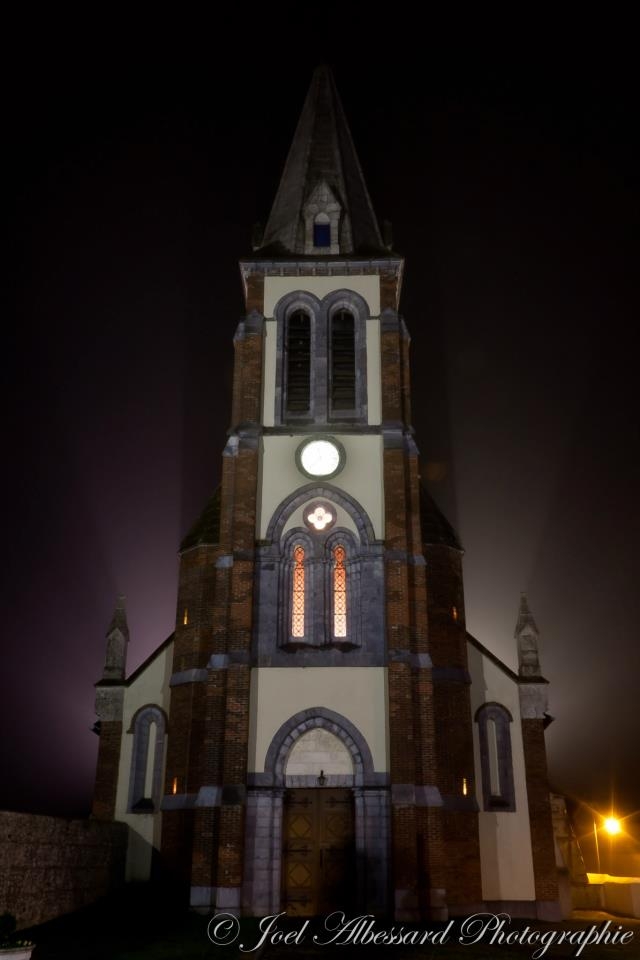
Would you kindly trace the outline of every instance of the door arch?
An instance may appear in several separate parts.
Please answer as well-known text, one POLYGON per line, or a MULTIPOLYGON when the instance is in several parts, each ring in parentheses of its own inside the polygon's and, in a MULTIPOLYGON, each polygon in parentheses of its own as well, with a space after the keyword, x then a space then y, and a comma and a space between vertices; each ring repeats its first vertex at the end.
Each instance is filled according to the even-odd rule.
POLYGON ((264 772, 251 776, 247 797, 245 881, 243 891, 243 910, 258 916, 281 910, 283 881, 283 818, 286 789, 340 789, 348 792, 353 812, 354 851, 351 882, 355 893, 355 905, 381 914, 386 908, 389 849, 389 808, 388 775, 375 773, 371 752, 366 740, 352 722, 342 715, 323 707, 313 707, 293 715, 276 732, 267 751, 264 772), (324 730, 332 734, 350 757, 353 773, 325 773, 323 787, 318 787, 318 773, 287 773, 288 759, 296 743, 312 730, 324 730))

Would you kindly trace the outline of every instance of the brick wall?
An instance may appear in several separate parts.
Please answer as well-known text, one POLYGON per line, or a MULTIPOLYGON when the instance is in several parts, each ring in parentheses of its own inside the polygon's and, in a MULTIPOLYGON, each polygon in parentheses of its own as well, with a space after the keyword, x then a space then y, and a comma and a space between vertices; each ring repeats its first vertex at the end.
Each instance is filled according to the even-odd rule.
POLYGON ((535 719, 522 719, 522 727, 530 823, 536 899, 540 901, 555 901, 558 897, 558 889, 550 798, 549 794, 546 753, 543 721, 535 719))
POLYGON ((120 823, 107 823, 96 820, 72 820, 4 811, 0 811, 0 915, 6 911, 16 916, 18 928, 25 928, 73 911, 93 902, 124 881, 127 840, 127 827, 120 823))
POLYGON ((122 721, 101 721, 92 814, 96 819, 110 821, 114 819, 122 734, 122 721))

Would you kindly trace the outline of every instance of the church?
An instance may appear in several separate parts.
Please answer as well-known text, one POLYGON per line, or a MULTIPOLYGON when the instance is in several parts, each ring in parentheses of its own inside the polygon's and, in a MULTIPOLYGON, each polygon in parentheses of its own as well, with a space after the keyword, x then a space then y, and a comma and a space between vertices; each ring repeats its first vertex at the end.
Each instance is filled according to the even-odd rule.
POLYGON ((176 629, 134 673, 126 674, 128 628, 122 599, 108 628, 105 669, 95 691, 100 741, 92 816, 129 824, 128 879, 147 880, 158 868, 181 881, 194 909, 259 916, 280 912, 308 917, 336 910, 368 912, 405 921, 440 920, 484 909, 549 920, 561 918, 546 761, 547 687, 538 658, 538 629, 523 595, 515 632, 519 670, 513 671, 465 630, 461 542, 420 481, 419 455, 411 425, 409 333, 399 309, 404 262, 380 231, 331 71, 320 66, 312 79, 266 227, 240 264, 246 311, 235 332, 232 419, 222 458, 222 481, 181 544, 176 629))

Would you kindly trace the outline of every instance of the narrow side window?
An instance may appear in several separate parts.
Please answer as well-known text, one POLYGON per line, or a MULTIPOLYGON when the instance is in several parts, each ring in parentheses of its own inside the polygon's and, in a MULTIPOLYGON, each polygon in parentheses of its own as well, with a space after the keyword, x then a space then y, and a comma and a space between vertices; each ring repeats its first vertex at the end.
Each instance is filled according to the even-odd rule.
POLYGON ((484 809, 488 811, 499 811, 510 812, 515 811, 515 793, 513 772, 510 727, 512 720, 511 715, 505 707, 496 703, 487 703, 478 709, 475 719, 478 724, 484 809))

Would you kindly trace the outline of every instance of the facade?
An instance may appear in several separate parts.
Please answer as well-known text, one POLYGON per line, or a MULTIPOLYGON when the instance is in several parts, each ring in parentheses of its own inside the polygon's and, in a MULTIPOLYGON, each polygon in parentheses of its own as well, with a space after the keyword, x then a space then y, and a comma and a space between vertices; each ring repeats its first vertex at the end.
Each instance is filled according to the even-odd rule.
POLYGON ((515 674, 465 631, 461 544, 421 484, 410 413, 409 334, 398 310, 404 261, 383 242, 331 73, 320 67, 313 78, 267 225, 251 256, 240 261, 247 312, 236 330, 232 422, 223 456, 222 482, 182 544, 176 632, 127 680, 125 666, 128 634, 122 601, 108 631, 105 673, 96 690, 100 737, 94 816, 130 824, 129 877, 148 878, 157 859, 189 888, 192 907, 263 915, 281 910, 303 916, 356 907, 406 920, 436 919, 493 906, 526 916, 558 917, 558 893, 544 741, 547 683, 540 674, 535 624, 523 596, 516 631, 520 668, 515 674))

